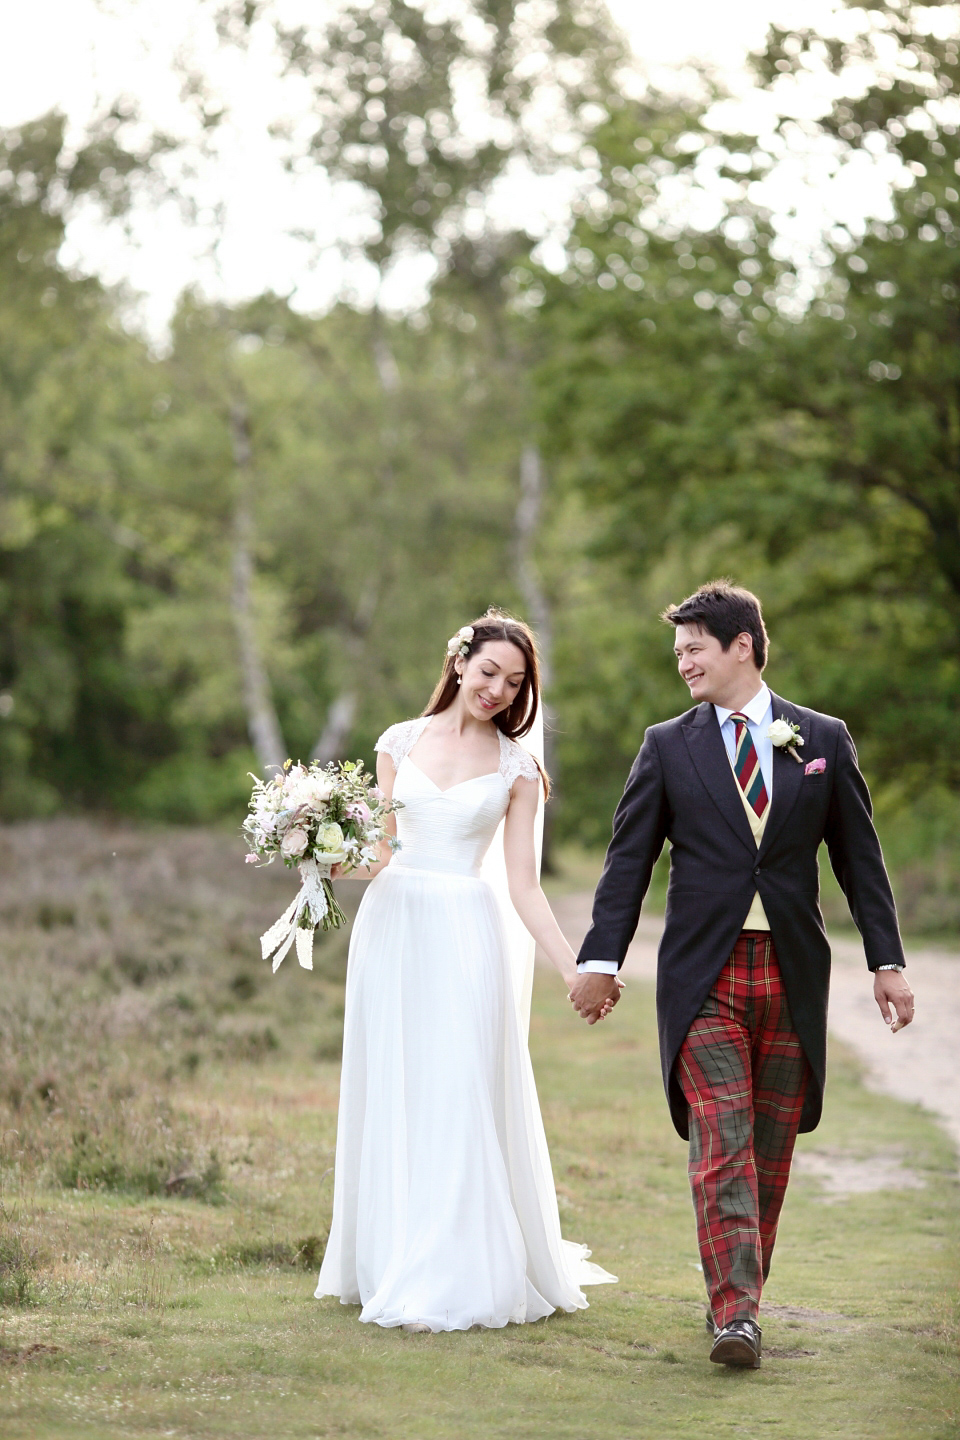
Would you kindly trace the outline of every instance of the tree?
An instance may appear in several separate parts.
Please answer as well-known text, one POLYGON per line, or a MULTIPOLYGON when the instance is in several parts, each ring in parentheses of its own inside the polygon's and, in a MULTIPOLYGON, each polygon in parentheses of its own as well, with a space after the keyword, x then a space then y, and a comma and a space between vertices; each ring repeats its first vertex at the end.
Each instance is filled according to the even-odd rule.
POLYGON ((125 116, 113 111, 102 118, 78 151, 65 146, 63 117, 54 114, 0 135, 0 692, 0 805, 6 815, 37 813, 62 804, 111 803, 170 741, 155 695, 137 686, 121 655, 125 613, 142 601, 143 588, 133 559, 137 539, 126 520, 124 494, 138 463, 130 438, 152 402, 145 348, 115 323, 113 298, 94 280, 69 273, 59 260, 66 220, 78 203, 93 201, 115 214, 128 203, 131 184, 150 159, 124 145, 125 116))
POLYGON ((542 405, 557 465, 586 508, 585 529, 593 562, 581 615, 597 618, 597 595, 608 588, 594 649, 617 641, 630 647, 620 662, 646 679, 574 742, 565 758, 581 816, 593 805, 589 774, 614 750, 624 768, 642 727, 684 703, 648 624, 602 623, 612 604, 631 604, 651 614, 713 573, 731 572, 763 593, 775 640, 772 677, 785 690, 850 720, 871 771, 890 787, 960 779, 955 569, 960 483, 957 468, 957 118, 945 106, 956 82, 957 44, 918 33, 918 13, 877 6, 866 14, 861 39, 831 46, 809 32, 773 33, 758 66, 765 81, 810 67, 822 54, 838 75, 856 58, 880 65, 875 31, 897 38, 899 50, 864 96, 841 96, 820 123, 837 140, 839 165, 855 146, 895 147, 905 166, 891 221, 872 223, 862 240, 834 231, 835 260, 811 306, 797 308, 803 277, 777 243, 774 218, 759 205, 751 186, 774 157, 758 154, 755 137, 716 134, 702 115, 654 115, 642 104, 624 107, 593 139, 602 159, 604 197, 579 219, 567 274, 545 282, 552 353, 540 376, 542 405), (705 230, 664 209, 663 184, 690 191, 708 155, 728 187, 724 212, 705 230))
MULTIPOLYGON (((550 590, 538 576, 537 549, 545 512, 545 478, 528 379, 538 332, 511 313, 518 283, 538 237, 524 229, 523 220, 500 229, 490 221, 490 203, 505 176, 520 169, 534 175, 560 171, 581 146, 583 134, 618 98, 613 76, 627 55, 602 6, 560 3, 540 12, 507 0, 476 0, 445 20, 406 0, 391 0, 373 6, 349 5, 321 37, 302 30, 279 32, 288 65, 312 83, 320 118, 308 150, 337 179, 361 184, 371 198, 376 228, 359 248, 382 280, 416 252, 429 254, 436 268, 434 293, 439 303, 461 307, 463 324, 479 324, 488 341, 487 365, 494 374, 511 373, 514 396, 528 396, 526 424, 521 423, 511 467, 518 489, 512 586, 538 631, 547 689, 553 680, 550 590), (554 114, 543 112, 548 97, 554 114)), ((549 704, 545 739, 548 769, 558 768, 549 704)), ((549 866, 549 829, 544 854, 549 866)))

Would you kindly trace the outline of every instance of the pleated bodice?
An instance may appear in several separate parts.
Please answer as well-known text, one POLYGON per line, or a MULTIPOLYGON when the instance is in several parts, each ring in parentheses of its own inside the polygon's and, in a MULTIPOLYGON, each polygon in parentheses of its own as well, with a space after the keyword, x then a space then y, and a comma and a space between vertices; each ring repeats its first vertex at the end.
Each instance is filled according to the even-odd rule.
POLYGON ((509 802, 509 791, 500 771, 473 778, 442 791, 407 755, 399 764, 393 795, 404 805, 397 815, 397 832, 402 846, 390 864, 401 869, 429 870, 478 877, 483 858, 491 843, 509 802))

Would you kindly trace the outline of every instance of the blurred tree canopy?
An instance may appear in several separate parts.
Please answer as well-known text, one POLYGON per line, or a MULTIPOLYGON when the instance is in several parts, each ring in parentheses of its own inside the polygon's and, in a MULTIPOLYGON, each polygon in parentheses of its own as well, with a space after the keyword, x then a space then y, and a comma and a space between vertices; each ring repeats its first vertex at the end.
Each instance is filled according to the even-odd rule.
POLYGON ((836 226, 831 264, 809 305, 796 305, 805 277, 778 245, 773 218, 750 194, 771 161, 752 137, 711 134, 705 116, 651 114, 647 104, 621 105, 591 138, 603 166, 603 204, 592 203, 578 221, 566 273, 544 278, 550 357, 539 373, 542 410, 555 464, 583 508, 591 577, 583 589, 581 655, 594 635, 593 664, 560 666, 582 715, 576 760, 567 756, 568 781, 587 792, 600 755, 618 752, 624 766, 644 725, 680 707, 650 617, 713 573, 729 573, 762 594, 773 640, 769 682, 783 693, 846 718, 871 773, 890 801, 960 782, 960 310, 958 63, 956 38, 938 39, 929 14, 879 4, 867 12, 861 35, 830 47, 811 31, 773 32, 757 64, 758 82, 770 88, 820 65, 837 77, 840 96, 809 134, 835 137, 843 165, 860 151, 897 157, 902 166, 889 220, 871 223, 860 241, 836 226), (711 231, 658 224, 655 207, 663 177, 695 187, 700 157, 722 142, 720 173, 731 182, 727 214, 711 231), (620 703, 594 708, 590 693, 610 684, 608 646, 634 678, 611 689, 620 703), (871 66, 875 79, 864 89, 860 64, 871 66))
MULTIPOLYGON (((558 830, 592 844, 601 840, 644 726, 686 706, 659 609, 720 572, 761 593, 773 641, 769 682, 783 694, 846 718, 885 808, 915 818, 921 793, 937 813, 923 833, 940 835, 960 785, 960 161, 957 27, 938 22, 956 7, 872 5, 834 42, 807 30, 771 31, 755 72, 780 118, 767 140, 719 131, 710 93, 697 105, 623 83, 626 49, 600 4, 534 8, 508 0, 475 0, 442 24, 406 0, 345 6, 328 26, 274 33, 281 64, 312 86, 317 127, 290 140, 292 158, 364 187, 374 221, 359 251, 382 279, 411 254, 429 255, 436 271, 428 306, 406 320, 345 305, 311 318, 270 293, 235 307, 184 294, 162 355, 123 324, 123 299, 61 262, 65 225, 80 202, 121 213, 151 157, 124 147, 121 113, 107 115, 81 151, 69 150, 57 115, 0 136, 0 809, 8 818, 84 806, 185 821, 238 813, 250 769, 290 754, 367 754, 380 728, 423 707, 451 631, 492 602, 531 612, 551 631, 558 830), (830 146, 837 168, 884 159, 896 174, 888 215, 857 236, 835 225, 817 264, 788 250, 756 183, 797 141, 830 146), (523 222, 491 222, 490 201, 507 176, 580 175, 565 267, 547 271, 523 222), (817 69, 832 74, 834 100, 818 120, 792 118, 789 88, 817 69), (713 177, 710 223, 692 202, 713 177)), ((217 2, 223 44, 244 45, 266 6, 217 2)))

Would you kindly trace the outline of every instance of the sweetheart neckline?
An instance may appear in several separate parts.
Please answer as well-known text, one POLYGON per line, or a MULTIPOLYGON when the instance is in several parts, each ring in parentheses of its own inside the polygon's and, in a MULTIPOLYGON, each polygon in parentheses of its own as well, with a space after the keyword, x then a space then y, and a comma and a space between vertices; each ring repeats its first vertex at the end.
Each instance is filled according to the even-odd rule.
POLYGON ((503 779, 500 769, 473 777, 443 789, 413 761, 409 754, 403 756, 401 763, 407 763, 441 795, 447 794, 454 790, 483 779, 490 778, 495 776, 503 779))

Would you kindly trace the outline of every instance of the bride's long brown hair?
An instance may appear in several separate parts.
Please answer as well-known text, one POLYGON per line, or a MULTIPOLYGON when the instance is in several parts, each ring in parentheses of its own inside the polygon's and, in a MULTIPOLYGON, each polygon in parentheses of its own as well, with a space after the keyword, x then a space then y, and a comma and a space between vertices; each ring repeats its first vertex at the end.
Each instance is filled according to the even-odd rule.
MULTIPOLYGON (((503 641, 515 645, 525 656, 525 673, 517 694, 509 706, 495 715, 492 723, 510 739, 519 739, 530 731, 537 717, 540 700, 540 669, 535 637, 528 624, 491 606, 484 616, 470 622, 474 633, 465 659, 473 658, 489 641, 503 641)), ((422 715, 431 716, 446 710, 455 700, 458 688, 458 677, 455 667, 456 655, 447 654, 440 678, 422 715)), ((537 761, 544 787, 545 798, 549 798, 550 781, 542 765, 537 761)))

